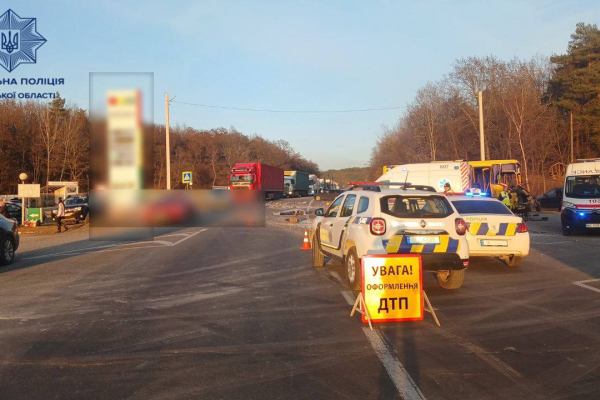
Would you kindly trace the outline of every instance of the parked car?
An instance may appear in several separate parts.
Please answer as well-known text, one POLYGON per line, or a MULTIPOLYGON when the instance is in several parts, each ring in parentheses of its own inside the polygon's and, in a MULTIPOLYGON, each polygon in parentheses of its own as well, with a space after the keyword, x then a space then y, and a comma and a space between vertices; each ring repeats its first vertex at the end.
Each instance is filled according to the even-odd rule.
POLYGON ((339 195, 345 191, 341 189, 322 189, 318 191, 318 193, 314 195, 314 199, 318 201, 329 201, 333 200, 339 195))
POLYGON ((436 275, 439 285, 446 289, 457 289, 462 286, 469 261, 469 247, 466 239, 467 225, 446 197, 429 187, 426 192, 407 185, 399 189, 376 188, 372 190, 356 187, 338 196, 326 211, 317 208, 309 235, 312 242, 313 255, 313 267, 323 267, 326 257, 338 260, 344 264, 348 286, 357 291, 361 283, 361 259, 364 255, 381 254, 421 254, 423 270, 432 272, 436 275))
POLYGON ((541 207, 541 208, 554 209, 560 211, 561 209, 561 205, 563 194, 563 187, 558 187, 550 190, 541 196, 538 197, 537 200, 541 207))
MULTIPOLYGON (((85 220, 89 212, 89 200, 88 195, 72 195, 67 197, 64 201, 65 207, 65 220, 74 220, 78 224, 81 220, 85 220)), ((57 208, 52 211, 52 218, 55 219, 57 212, 57 208)))
POLYGON ((18 249, 20 240, 17 223, 15 219, 5 217, 0 214, 0 265, 3 266, 13 263, 15 252, 18 249))
POLYGON ((6 203, 5 204, 6 209, 11 216, 13 218, 16 220, 18 225, 22 225, 22 208, 20 204, 15 203, 11 201, 6 203))

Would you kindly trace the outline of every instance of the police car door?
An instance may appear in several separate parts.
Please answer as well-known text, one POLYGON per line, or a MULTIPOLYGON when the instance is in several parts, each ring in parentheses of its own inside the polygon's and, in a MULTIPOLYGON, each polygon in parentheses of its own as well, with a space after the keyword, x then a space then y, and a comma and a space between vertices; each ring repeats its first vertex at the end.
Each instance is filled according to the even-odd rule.
POLYGON ((333 248, 329 249, 336 255, 342 256, 343 250, 343 246, 347 233, 349 220, 351 219, 354 209, 356 198, 356 194, 350 194, 346 196, 340 212, 333 223, 332 230, 333 243, 332 244, 333 248))
POLYGON ((333 230, 334 224, 337 218, 340 213, 342 204, 345 197, 346 196, 342 195, 337 197, 326 212, 324 216, 320 225, 319 233, 319 237, 321 245, 323 246, 323 250, 331 252, 332 248, 335 248, 334 244, 333 234, 333 230))

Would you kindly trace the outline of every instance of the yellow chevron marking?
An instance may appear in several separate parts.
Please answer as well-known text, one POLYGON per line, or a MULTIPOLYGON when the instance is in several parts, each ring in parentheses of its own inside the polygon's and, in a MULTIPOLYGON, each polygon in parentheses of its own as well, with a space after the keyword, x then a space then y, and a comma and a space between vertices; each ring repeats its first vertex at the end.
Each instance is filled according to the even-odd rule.
POLYGON ((477 235, 478 232, 481 225, 481 223, 479 222, 471 222, 469 226, 469 232, 473 235, 477 235))
POLYGON ((423 250, 424 245, 423 244, 420 244, 416 245, 412 245, 410 252, 413 253, 421 253, 423 250))
POLYGON ((440 252, 446 252, 448 248, 449 242, 449 236, 441 235, 438 237, 440 238, 440 242, 439 244, 435 246, 434 251, 435 253, 440 252))
POLYGON ((393 235, 389 240, 386 247, 386 252, 389 253, 397 253, 402 242, 403 236, 404 235, 393 235))
POLYGON ((505 236, 513 236, 516 234, 517 224, 518 223, 509 223, 505 236))

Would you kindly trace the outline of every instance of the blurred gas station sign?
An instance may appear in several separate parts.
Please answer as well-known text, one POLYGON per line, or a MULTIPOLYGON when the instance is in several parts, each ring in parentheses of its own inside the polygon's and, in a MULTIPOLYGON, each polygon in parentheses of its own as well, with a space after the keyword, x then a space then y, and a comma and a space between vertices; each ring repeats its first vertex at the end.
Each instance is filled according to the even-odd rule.
POLYGON ((109 189, 139 189, 143 188, 143 130, 141 97, 138 90, 122 90, 118 91, 107 91, 107 127, 108 173, 109 189))
POLYGON ((18 184, 18 197, 25 198, 39 198, 40 196, 40 184, 18 184))

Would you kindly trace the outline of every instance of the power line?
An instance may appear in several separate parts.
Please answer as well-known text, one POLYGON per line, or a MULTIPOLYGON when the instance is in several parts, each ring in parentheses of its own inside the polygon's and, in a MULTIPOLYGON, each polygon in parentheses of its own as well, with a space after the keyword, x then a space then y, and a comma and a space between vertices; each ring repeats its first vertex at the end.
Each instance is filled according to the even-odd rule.
POLYGON ((365 112, 379 111, 392 110, 402 109, 406 108, 405 106, 401 107, 389 107, 375 108, 359 109, 337 110, 283 110, 263 109, 249 108, 231 107, 202 104, 184 102, 176 101, 170 101, 173 103, 196 106, 200 107, 209 108, 230 110, 245 111, 257 112, 280 113, 294 113, 298 114, 317 113, 342 113, 365 112))

